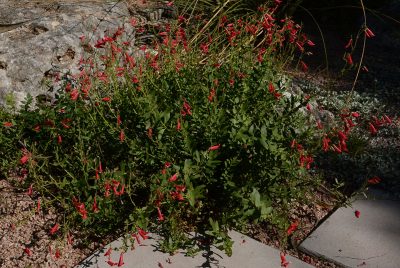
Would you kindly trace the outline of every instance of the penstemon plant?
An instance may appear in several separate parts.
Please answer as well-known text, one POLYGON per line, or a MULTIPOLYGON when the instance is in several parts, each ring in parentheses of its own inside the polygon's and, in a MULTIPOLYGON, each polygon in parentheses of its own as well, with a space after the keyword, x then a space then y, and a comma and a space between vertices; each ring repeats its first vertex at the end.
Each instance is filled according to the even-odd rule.
MULTIPOLYGON (((196 243, 188 233, 195 232, 207 236, 206 240, 220 247, 230 254, 232 244, 226 231, 233 228, 242 229, 250 222, 268 221, 285 231, 289 226, 290 234, 296 227, 287 220, 291 202, 305 200, 307 195, 320 181, 310 177, 308 169, 312 168, 315 149, 338 151, 346 150, 347 133, 338 131, 338 146, 330 144, 335 134, 324 135, 307 114, 299 111, 309 103, 308 96, 287 94, 288 82, 281 74, 282 68, 293 61, 295 51, 303 52, 314 43, 301 33, 301 27, 289 19, 278 21, 274 16, 274 8, 260 8, 257 13, 244 19, 221 18, 216 30, 208 31, 207 22, 191 23, 181 15, 176 22, 158 27, 152 44, 131 45, 122 27, 91 44, 82 37, 82 46, 91 47, 80 61, 80 72, 75 75, 66 74, 53 104, 37 106, 32 110, 29 99, 17 115, 0 114, 3 122, 0 144, 7 144, 7 152, 2 152, 1 170, 5 173, 11 169, 24 178, 22 185, 27 188, 30 195, 39 196, 43 206, 56 206, 64 216, 60 227, 66 235, 70 228, 79 229, 83 237, 94 233, 102 236, 112 231, 125 229, 132 244, 148 238, 147 231, 155 231, 163 235, 162 249, 172 252, 181 247, 190 247, 195 251, 196 243)), ((134 19, 130 21, 139 34, 144 34, 144 27, 134 19)), ((342 119, 348 123, 358 114, 349 114, 342 119)), ((303 61, 299 61, 300 67, 306 71, 308 67, 303 61)))

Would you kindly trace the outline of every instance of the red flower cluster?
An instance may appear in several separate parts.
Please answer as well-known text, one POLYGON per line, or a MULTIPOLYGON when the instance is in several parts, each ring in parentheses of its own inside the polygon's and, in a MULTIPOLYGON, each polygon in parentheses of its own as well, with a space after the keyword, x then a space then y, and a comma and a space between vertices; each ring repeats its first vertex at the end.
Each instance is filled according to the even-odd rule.
POLYGON ((173 200, 183 201, 184 199, 182 192, 184 192, 186 189, 187 188, 183 185, 175 185, 174 188, 175 186, 175 191, 171 191, 170 194, 173 200))
POLYGON ((139 227, 137 227, 137 233, 133 233, 132 236, 132 237, 136 239, 137 242, 140 246, 141 242, 140 238, 143 238, 141 239, 145 240, 149 238, 148 236, 148 232, 145 231, 139 227))
POLYGON ((298 226, 298 222, 296 221, 292 223, 291 224, 287 230, 287 235, 289 235, 293 233, 297 228, 298 226))
POLYGON ((185 98, 184 101, 183 106, 181 110, 181 115, 184 116, 188 115, 192 115, 191 107, 187 101, 186 100, 185 98))
POLYGON ((300 154, 299 159, 299 163, 300 167, 305 167, 306 169, 310 169, 311 167, 311 165, 314 161, 313 157, 310 155, 305 155, 303 146, 300 144, 298 144, 296 140, 292 140, 290 147, 293 149, 295 149, 295 147, 300 154))
POLYGON ((80 215, 81 215, 83 220, 87 219, 87 212, 85 208, 85 204, 84 203, 80 203, 74 196, 72 201, 75 207, 80 215))
POLYGON ((368 122, 368 127, 370 132, 372 135, 376 135, 378 131, 379 127, 386 125, 391 125, 392 123, 392 119, 388 116, 383 114, 382 119, 379 119, 375 116, 372 117, 373 121, 369 123, 368 122))
POLYGON ((282 95, 281 93, 277 92, 273 84, 271 83, 269 83, 268 89, 271 94, 273 94, 276 99, 279 99, 282 95))

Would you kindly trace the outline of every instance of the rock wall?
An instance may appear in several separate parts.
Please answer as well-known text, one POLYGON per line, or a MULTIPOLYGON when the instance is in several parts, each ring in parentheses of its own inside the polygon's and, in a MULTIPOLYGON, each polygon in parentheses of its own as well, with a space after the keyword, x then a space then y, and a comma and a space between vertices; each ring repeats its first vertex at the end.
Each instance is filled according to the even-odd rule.
POLYGON ((73 73, 77 71, 77 65, 83 50, 81 46, 79 37, 83 36, 92 43, 104 36, 107 31, 114 31, 120 26, 124 26, 126 35, 134 42, 135 38, 135 31, 129 22, 133 15, 139 22, 144 23, 151 19, 156 20, 161 16, 163 10, 146 9, 140 6, 141 14, 136 12, 137 8, 131 1, 117 1, 112 2, 104 0, 84 1, 63 1, 49 0, 45 1, 7 0, 0 0, 0 106, 14 103, 18 108, 29 93, 37 100, 39 96, 45 99, 51 98, 51 80, 54 80, 54 74, 58 72, 64 73, 69 70, 73 73), (147 18, 142 13, 149 14, 147 18))

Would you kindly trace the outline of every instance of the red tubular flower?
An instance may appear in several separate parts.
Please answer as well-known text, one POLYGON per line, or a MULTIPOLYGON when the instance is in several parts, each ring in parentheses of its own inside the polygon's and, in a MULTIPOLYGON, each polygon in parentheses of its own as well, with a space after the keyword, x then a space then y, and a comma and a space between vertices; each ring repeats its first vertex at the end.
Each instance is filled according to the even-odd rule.
MULTIPOLYGON (((350 128, 355 126, 354 121, 353 123, 352 119, 348 118, 345 119, 346 125, 349 129, 350 128)), ((348 133, 348 131, 345 131, 345 133, 348 133)))
POLYGON ((75 89, 71 91, 70 94, 70 99, 74 101, 76 101, 78 99, 79 95, 79 91, 76 89, 75 89))
POLYGON ((29 196, 31 196, 33 192, 33 184, 31 184, 28 189, 27 193, 25 193, 29 196))
POLYGON ((325 134, 325 137, 323 139, 323 151, 327 152, 329 149, 329 144, 331 141, 325 134))
POLYGON ((311 165, 314 161, 312 157, 313 156, 306 156, 302 154, 301 153, 299 160, 300 164, 300 168, 301 167, 305 166, 306 169, 310 169, 311 165))
POLYGON ((210 151, 214 151, 219 149, 221 145, 219 144, 209 147, 208 151, 209 150, 210 151))
POLYGON ((184 201, 184 199, 183 195, 179 192, 175 191, 171 191, 170 194, 172 198, 172 199, 180 201, 184 201))
POLYGON ((138 228, 138 233, 142 238, 144 240, 148 239, 148 232, 147 232, 142 229, 138 227, 137 230, 138 228))
POLYGON ((124 190, 125 186, 123 185, 121 185, 121 190, 119 191, 117 191, 118 186, 114 186, 113 189, 115 195, 118 196, 122 195, 124 194, 124 190))
POLYGON ((23 155, 20 160, 20 164, 22 165, 26 164, 31 157, 31 153, 25 149, 22 150, 24 154, 23 155))
POLYGON ((296 230, 298 226, 298 222, 296 221, 292 223, 291 224, 290 226, 287 230, 287 235, 289 235, 295 231, 296 230))
POLYGON ((347 54, 346 56, 346 60, 347 64, 352 65, 353 65, 353 62, 351 54, 347 54))
POLYGON ((34 125, 36 126, 32 129, 36 132, 39 133, 41 129, 40 125, 38 124, 39 125, 34 125))
POLYGON ((58 135, 57 139, 57 143, 60 144, 62 143, 62 136, 60 135, 58 135))
POLYGON ((139 79, 135 76, 132 77, 132 82, 135 84, 139 83, 139 79))
POLYGON ((134 233, 130 235, 132 236, 132 237, 136 239, 137 243, 140 245, 141 244, 140 237, 136 234, 134 233))
POLYGON ((209 50, 209 45, 205 43, 201 43, 203 44, 200 44, 200 48, 203 54, 208 54, 209 50))
POLYGON ((191 107, 188 102, 184 99, 184 102, 183 107, 181 111, 182 116, 191 115, 192 115, 191 108, 191 107))
POLYGON ((40 199, 40 197, 37 202, 36 212, 39 213, 40 211, 41 206, 40 199))
POLYGON ((298 152, 300 152, 304 149, 302 145, 301 144, 297 144, 297 148, 296 148, 298 152))
POLYGON ((275 88, 273 84, 271 83, 269 83, 268 89, 270 93, 274 93, 275 92, 275 88))
POLYGON ((338 146, 334 144, 332 147, 333 147, 334 151, 340 154, 342 153, 342 149, 340 143, 338 146))
POLYGON ((105 262, 110 266, 115 266, 118 264, 114 262, 110 259, 105 262))
POLYGON ((280 254, 281 263, 281 267, 286 267, 284 268, 288 267, 289 263, 286 259, 285 255, 282 251, 280 254))
POLYGON ((85 208, 85 204, 84 203, 80 203, 74 196, 73 200, 72 200, 74 205, 78 212, 82 217, 83 220, 87 219, 87 212, 85 208))
POLYGON ((74 244, 73 243, 73 239, 70 233, 71 232, 68 232, 67 237, 67 243, 70 245, 74 244))
POLYGON ((98 168, 99 173, 102 173, 103 171, 102 164, 100 160, 98 168))
POLYGON ((117 67, 116 69, 117 75, 118 77, 122 77, 124 75, 125 69, 124 67, 117 67))
POLYGON ((58 259, 61 255, 60 251, 57 247, 55 254, 55 258, 58 259))
POLYGON ((161 211, 160 207, 157 207, 158 216, 158 220, 160 221, 164 221, 165 220, 164 216, 161 211))
POLYGON ((47 119, 44 121, 44 125, 48 126, 49 127, 54 127, 55 125, 53 120, 47 119))
POLYGON ((300 61, 300 65, 302 70, 305 72, 309 71, 308 70, 308 67, 306 63, 302 61, 300 61))
POLYGON ((120 267, 124 265, 123 256, 124 252, 121 252, 120 255, 118 265, 118 267, 120 267))
POLYGON ((372 135, 376 135, 377 133, 377 129, 375 127, 372 123, 369 123, 369 130, 372 135))
POLYGON ((92 207, 92 211, 95 213, 98 213, 99 211, 96 199, 96 197, 95 195, 92 207))
POLYGON ((3 126, 6 127, 12 127, 13 125, 13 123, 11 122, 3 122, 3 126))
POLYGON ((50 234, 53 235, 59 230, 59 225, 57 222, 50 230, 50 234))
POLYGON ((121 119, 120 115, 118 113, 117 118, 117 126, 120 126, 122 122, 121 119))
POLYGON ((361 213, 359 212, 361 211, 356 210, 354 213, 356 218, 359 218, 361 213))
POLYGON ((352 112, 351 115, 352 116, 356 118, 360 117, 360 114, 357 112, 352 112))
POLYGON ((182 24, 183 23, 184 23, 186 19, 185 18, 185 17, 181 15, 179 16, 178 17, 178 23, 182 24))
POLYGON ((27 246, 26 248, 25 246, 24 251, 29 257, 32 256, 32 252, 27 246))
POLYGON ((365 29, 365 33, 368 38, 371 38, 375 36, 375 35, 368 27, 365 29))
POLYGON ((94 46, 94 47, 99 48, 104 48, 104 46, 106 43, 103 39, 99 39, 95 45, 94 46))
POLYGON ((180 71, 185 65, 182 63, 178 61, 176 62, 175 63, 175 68, 176 72, 180 72, 180 71))
POLYGON ((368 182, 367 180, 368 184, 373 185, 377 184, 381 182, 381 178, 380 178, 376 176, 374 177, 373 177, 369 179, 368 178, 368 182))
POLYGON ((152 139, 153 133, 153 129, 151 128, 150 127, 147 131, 147 135, 149 139, 152 139))
POLYGON ((104 255, 105 256, 109 256, 110 257, 111 256, 112 248, 110 247, 106 252, 104 255))
POLYGON ((301 52, 304 52, 304 48, 301 43, 297 42, 295 42, 296 45, 301 52))
POLYGON ((125 135, 123 130, 121 130, 120 133, 119 138, 122 143, 125 139, 125 135))
POLYGON ((106 198, 109 197, 110 193, 111 185, 108 183, 106 183, 104 187, 105 189, 105 196, 106 198))
POLYGON ((347 140, 348 138, 342 131, 338 131, 338 135, 339 139, 341 142, 347 140))
POLYGON ((214 88, 213 87, 210 91, 210 93, 208 97, 209 102, 212 102, 215 96, 216 92, 214 88))
POLYGON ((278 99, 282 96, 282 94, 277 92, 275 92, 274 95, 275 98, 278 99))
POLYGON ((345 49, 348 49, 351 45, 352 47, 353 40, 351 37, 348 42, 345 46, 345 49))
POLYGON ((67 124, 72 121, 72 119, 66 118, 64 119, 60 122, 64 129, 68 129, 72 128, 67 124))
POLYGON ((383 121, 387 123, 388 124, 392 124, 392 122, 391 118, 386 115, 383 115, 383 121))
POLYGON ((170 182, 175 182, 177 180, 178 174, 176 173, 167 180, 170 182))
POLYGON ((295 139, 294 138, 291 142, 290 146, 292 149, 295 148, 297 143, 295 139))
POLYGON ((131 18, 130 22, 131 26, 135 27, 137 25, 137 21, 136 18, 131 18))
POLYGON ((369 72, 368 68, 364 65, 361 69, 361 70, 365 72, 369 72))
POLYGON ((111 100, 111 98, 109 97, 106 97, 102 98, 102 101, 106 102, 110 102, 111 100))
POLYGON ((178 131, 181 130, 181 121, 179 117, 177 120, 176 130, 178 131))
POLYGON ((186 189, 187 188, 183 185, 176 185, 174 186, 176 190, 176 191, 180 192, 184 192, 186 189))
POLYGON ((318 129, 323 129, 323 126, 320 120, 317 120, 316 124, 318 129))
POLYGON ((383 120, 379 120, 376 116, 372 116, 373 120, 374 120, 373 122, 374 126, 378 127, 384 124, 385 122, 384 118, 383 120))
POLYGON ((310 46, 315 46, 315 45, 311 40, 307 40, 307 44, 310 46))

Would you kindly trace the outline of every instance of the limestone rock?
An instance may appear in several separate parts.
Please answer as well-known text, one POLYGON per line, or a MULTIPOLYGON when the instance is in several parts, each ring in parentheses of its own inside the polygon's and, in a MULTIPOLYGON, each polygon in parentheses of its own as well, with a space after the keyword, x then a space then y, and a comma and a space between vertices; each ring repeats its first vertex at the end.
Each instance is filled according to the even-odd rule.
MULTIPOLYGON (((124 26, 127 39, 131 40, 131 45, 135 40, 135 30, 129 22, 133 15, 143 24, 146 18, 133 12, 129 1, 102 1, 98 0, 70 1, 45 0, 40 1, 14 0, 0 0, 0 106, 5 106, 7 102, 14 102, 17 108, 29 93, 34 97, 42 95, 51 96, 49 83, 54 79, 53 75, 58 72, 77 71, 77 65, 83 51, 79 37, 83 36, 92 44, 109 32, 113 32, 120 26, 124 26)), ((160 15, 158 8, 156 13, 160 15)))

